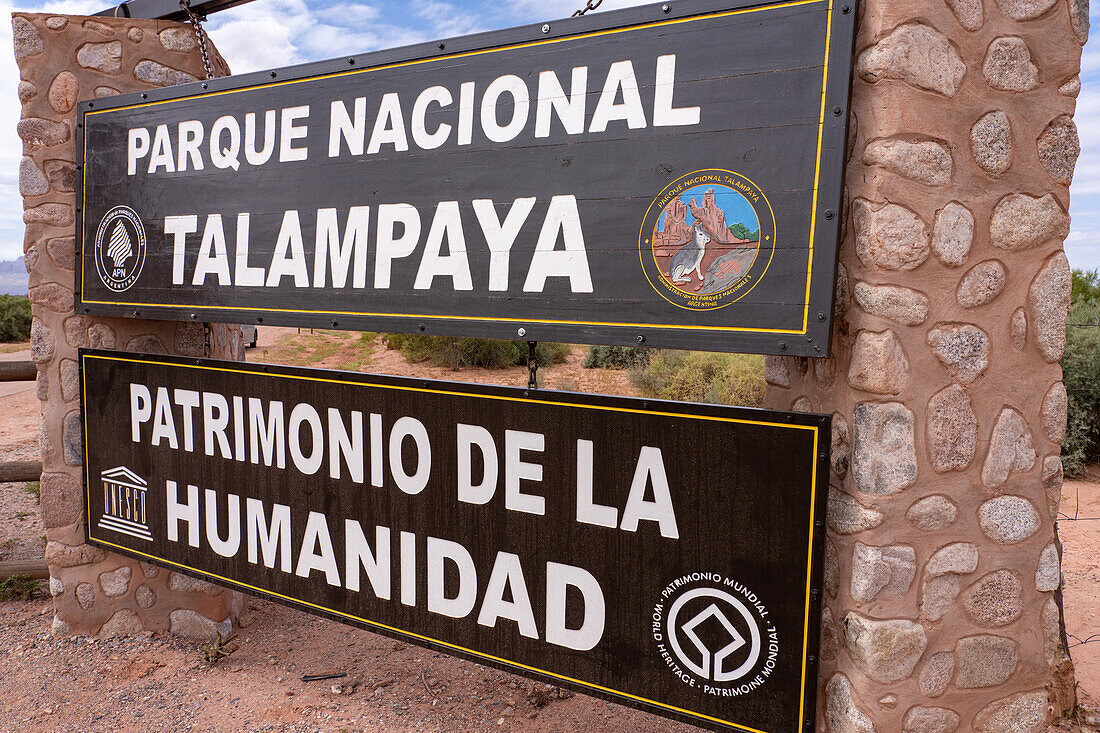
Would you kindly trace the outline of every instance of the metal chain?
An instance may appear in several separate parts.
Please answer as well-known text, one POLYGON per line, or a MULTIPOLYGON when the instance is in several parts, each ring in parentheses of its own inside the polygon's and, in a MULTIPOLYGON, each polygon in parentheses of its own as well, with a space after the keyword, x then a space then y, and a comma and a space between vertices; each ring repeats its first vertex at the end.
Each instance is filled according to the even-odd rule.
POLYGON ((594 10, 602 4, 603 0, 586 0, 585 6, 574 12, 571 17, 582 16, 587 12, 591 10, 594 10))
POLYGON ((206 75, 206 79, 213 79, 215 76, 214 70, 209 53, 206 33, 202 26, 202 22, 192 9, 190 5, 190 0, 179 0, 179 6, 187 15, 199 45, 205 71, 206 75))
POLYGON ((538 360, 536 354, 537 341, 527 341, 528 349, 528 353, 527 362, 529 374, 528 381, 528 389, 538 389, 538 384, 537 380, 538 360))

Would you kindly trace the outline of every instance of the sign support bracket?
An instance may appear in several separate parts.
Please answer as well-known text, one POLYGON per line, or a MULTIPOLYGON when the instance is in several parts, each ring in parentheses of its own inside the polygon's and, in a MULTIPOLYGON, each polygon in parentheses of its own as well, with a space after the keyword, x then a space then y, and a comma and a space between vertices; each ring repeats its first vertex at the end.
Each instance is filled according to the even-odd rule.
POLYGON ((536 354, 537 345, 538 341, 527 340, 528 352, 527 362, 528 368, 528 389, 534 390, 538 388, 537 376, 538 362, 536 354))

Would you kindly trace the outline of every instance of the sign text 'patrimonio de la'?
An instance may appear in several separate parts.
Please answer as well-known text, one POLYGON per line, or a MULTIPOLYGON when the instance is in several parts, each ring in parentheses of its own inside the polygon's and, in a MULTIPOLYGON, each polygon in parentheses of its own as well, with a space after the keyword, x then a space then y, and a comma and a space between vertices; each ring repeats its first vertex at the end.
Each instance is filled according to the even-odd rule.
POLYGON ((273 71, 81 103, 82 203, 77 235, 82 251, 77 293, 81 312, 188 320, 262 323, 822 356, 828 352, 854 13, 831 0, 803 0, 766 4, 695 0, 637 8, 273 71))
POLYGON ((88 542, 476 661, 715 729, 795 733, 814 712, 829 429, 828 416, 450 383, 290 367, 81 351, 88 542))

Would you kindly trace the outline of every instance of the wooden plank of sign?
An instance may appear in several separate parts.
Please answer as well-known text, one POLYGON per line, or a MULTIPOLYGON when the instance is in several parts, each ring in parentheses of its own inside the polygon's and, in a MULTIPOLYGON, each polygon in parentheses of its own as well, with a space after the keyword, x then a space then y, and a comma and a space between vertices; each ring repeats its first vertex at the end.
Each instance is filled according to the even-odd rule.
POLYGON ((270 365, 82 351, 85 491, 89 543, 474 661, 718 730, 797 731, 814 710, 829 430, 829 416, 432 381, 270 365))
POLYGON ((308 65, 79 104, 84 172, 77 235, 81 245, 77 312, 142 317, 820 356, 828 353, 854 24, 851 6, 816 0, 758 4, 739 0, 686 0, 507 30, 308 65))

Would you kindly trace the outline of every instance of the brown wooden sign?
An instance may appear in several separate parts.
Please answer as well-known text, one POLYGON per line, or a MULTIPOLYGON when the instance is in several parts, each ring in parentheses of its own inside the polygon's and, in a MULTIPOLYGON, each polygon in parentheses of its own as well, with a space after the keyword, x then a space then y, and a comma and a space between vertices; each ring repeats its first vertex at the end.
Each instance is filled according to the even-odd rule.
POLYGON ((689 0, 617 11, 308 65, 79 103, 82 164, 77 312, 165 319, 238 322, 820 356, 828 354, 854 22, 852 5, 819 0, 762 3, 737 0, 689 0))
POLYGON ((827 416, 449 383, 287 367, 81 351, 88 538, 93 544, 482 663, 711 728, 795 733, 814 712, 829 424, 827 416))

